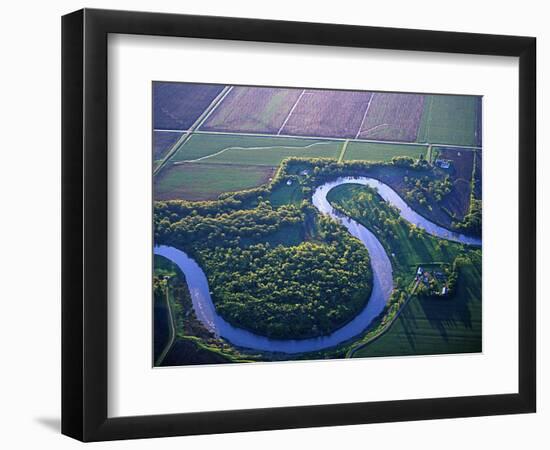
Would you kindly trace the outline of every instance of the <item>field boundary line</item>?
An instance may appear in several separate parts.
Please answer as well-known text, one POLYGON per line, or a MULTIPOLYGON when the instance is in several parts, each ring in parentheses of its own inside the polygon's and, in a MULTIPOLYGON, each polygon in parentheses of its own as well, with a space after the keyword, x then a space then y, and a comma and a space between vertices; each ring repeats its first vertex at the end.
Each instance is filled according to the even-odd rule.
POLYGON ((182 135, 170 149, 165 157, 153 171, 153 178, 157 175, 171 158, 175 155, 180 148, 189 140, 192 135, 194 130, 200 128, 202 125, 210 115, 225 98, 233 88, 233 86, 225 86, 224 88, 208 106, 187 131, 187 132, 182 135))
POLYGON ((340 152, 339 157, 337 162, 340 163, 343 161, 344 155, 346 151, 347 147, 349 143, 349 140, 345 140, 343 144, 340 152))
POLYGON ((368 133, 378 128, 383 127, 387 127, 391 126, 390 124, 386 123, 381 123, 383 124, 379 124, 366 130, 362 131, 362 133, 368 133))
POLYGON ((367 116, 372 100, 374 97, 376 93, 372 93, 371 97, 370 97, 368 102, 358 130, 356 134, 355 139, 358 139, 360 134, 361 134, 364 122, 367 116))
POLYGON ((193 163, 197 162, 214 157, 223 153, 229 150, 258 150, 281 149, 307 149, 317 145, 324 145, 332 143, 330 142, 315 142, 305 146, 278 146, 256 147, 244 147, 236 146, 228 147, 216 152, 196 159, 190 160, 183 160, 174 162, 174 165, 179 165, 183 163, 193 163))
POLYGON ((423 145, 430 145, 434 147, 447 148, 455 150, 459 150, 462 149, 466 151, 470 151, 477 152, 482 150, 482 147, 471 146, 465 145, 455 144, 427 143, 423 145))
POLYGON ((193 131, 201 129, 200 128, 225 99, 229 94, 233 90, 234 86, 226 86, 227 90, 226 91, 222 91, 214 101, 214 105, 210 104, 211 108, 209 110, 205 110, 206 114, 202 121, 200 117, 199 117, 198 121, 201 121, 197 125, 193 124, 193 131), (221 98, 217 99, 221 96, 221 98))
MULTIPOLYGON (((228 131, 209 131, 202 130, 193 132, 196 134, 203 134, 223 135, 238 136, 261 137, 266 137, 286 139, 293 139, 314 140, 337 141, 343 141, 349 138, 332 137, 322 136, 289 135, 287 134, 281 135, 269 133, 248 132, 228 131)), ((412 143, 415 145, 426 145, 422 144, 412 143)))
POLYGON ((427 113, 427 117, 426 119, 427 123, 426 132, 424 138, 428 143, 429 139, 429 133, 431 125, 431 115, 434 97, 433 96, 429 96, 429 105, 427 113))
POLYGON ((285 126, 296 107, 303 96, 306 92, 306 89, 303 89, 293 106, 289 112, 283 123, 279 129, 277 135, 280 135, 281 132, 285 126))
POLYGON ((482 147, 454 144, 419 142, 398 141, 374 139, 367 139, 359 138, 359 139, 340 137, 318 136, 289 135, 287 134, 281 135, 266 133, 233 132, 227 131, 213 131, 195 130, 192 134, 205 134, 222 135, 243 136, 264 137, 311 140, 336 141, 341 141, 350 140, 351 142, 401 145, 408 146, 419 146, 426 147, 429 145, 440 147, 444 147, 477 151, 482 150, 482 147))
POLYGON ((177 133, 186 133, 188 130, 167 129, 153 129, 154 132, 160 132, 177 133))

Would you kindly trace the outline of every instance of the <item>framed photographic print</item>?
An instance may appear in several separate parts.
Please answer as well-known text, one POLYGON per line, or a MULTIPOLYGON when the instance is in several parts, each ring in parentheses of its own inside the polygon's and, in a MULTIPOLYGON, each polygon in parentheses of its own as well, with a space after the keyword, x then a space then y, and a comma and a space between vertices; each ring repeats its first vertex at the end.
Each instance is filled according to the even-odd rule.
POLYGON ((87 9, 63 16, 63 182, 62 433, 88 441, 534 412, 536 403, 535 280, 535 38, 87 9))

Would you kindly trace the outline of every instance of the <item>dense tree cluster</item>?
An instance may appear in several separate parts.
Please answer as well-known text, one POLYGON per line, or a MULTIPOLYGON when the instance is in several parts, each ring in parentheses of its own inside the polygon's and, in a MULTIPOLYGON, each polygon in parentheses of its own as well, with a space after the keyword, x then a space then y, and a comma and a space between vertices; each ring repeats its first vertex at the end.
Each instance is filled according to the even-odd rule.
POLYGON ((405 176, 403 180, 406 186, 405 199, 409 201, 416 201, 421 205, 426 206, 431 199, 439 202, 451 192, 453 187, 449 175, 447 175, 441 179, 426 176, 418 177, 411 177, 405 176))
POLYGON ((287 226, 301 224, 304 220, 304 214, 300 208, 292 205, 285 205, 275 209, 267 202, 262 202, 256 208, 249 210, 240 210, 208 215, 200 215, 197 209, 192 209, 187 215, 181 217, 168 216, 161 211, 155 213, 155 242, 180 246, 182 248, 197 248, 205 245, 211 247, 226 247, 239 245, 242 241, 247 242, 253 239, 265 238, 270 235, 287 226))
POLYGON ((468 214, 464 218, 462 222, 453 223, 453 226, 458 230, 468 234, 471 234, 480 236, 482 232, 482 204, 481 200, 475 199, 472 195, 470 202, 470 208, 468 214))
POLYGON ((345 202, 334 201, 334 195, 329 194, 328 198, 334 208, 346 215, 352 217, 369 228, 385 245, 387 249, 392 248, 391 242, 399 238, 397 234, 395 225, 400 224, 411 225, 401 217, 399 211, 393 206, 381 200, 376 189, 368 186, 361 186, 360 191, 354 192, 353 197, 345 202))
POLYGON ((371 285, 371 274, 368 254, 364 246, 340 229, 328 231, 330 238, 327 242, 304 242, 296 246, 287 247, 280 245, 273 248, 268 244, 259 243, 245 248, 238 247, 231 249, 218 248, 201 252, 212 289, 212 296, 219 313, 232 324, 269 337, 282 339, 310 337, 329 334, 353 318, 364 306, 369 297, 371 285))
POLYGON ((423 153, 420 153, 418 160, 408 156, 399 156, 393 157, 391 161, 394 166, 410 169, 420 170, 429 168, 430 166, 429 162, 425 158, 423 153))
MULTIPOLYGON (((298 206, 286 205, 275 208, 260 196, 256 207, 249 209, 222 208, 218 213, 204 202, 162 202, 155 206, 155 243, 173 245, 184 250, 196 259, 207 275, 213 300, 220 315, 234 325, 268 337, 284 339, 298 339, 329 334, 353 318, 364 306, 370 295, 372 276, 367 249, 334 220, 319 215, 314 207, 307 201, 298 206)), ((235 201, 233 196, 218 201, 225 206, 229 200, 235 201)))

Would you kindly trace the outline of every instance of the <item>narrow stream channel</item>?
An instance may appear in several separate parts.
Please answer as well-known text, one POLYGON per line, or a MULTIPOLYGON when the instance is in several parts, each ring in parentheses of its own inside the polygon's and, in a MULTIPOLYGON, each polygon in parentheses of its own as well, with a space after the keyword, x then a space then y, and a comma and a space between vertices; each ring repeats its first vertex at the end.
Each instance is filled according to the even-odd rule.
POLYGON ((359 184, 376 188, 383 199, 397 208, 406 220, 426 230, 429 234, 442 238, 470 245, 481 246, 481 239, 467 236, 448 230, 429 221, 411 209, 395 191, 385 184, 375 179, 366 177, 343 177, 318 187, 313 194, 312 203, 321 213, 329 215, 346 227, 349 232, 364 244, 370 255, 373 274, 373 287, 370 298, 365 307, 357 316, 345 325, 328 336, 296 340, 287 340, 271 339, 233 326, 218 315, 212 301, 206 275, 196 262, 184 252, 173 247, 161 245, 154 248, 154 253, 165 257, 177 265, 185 275, 197 318, 211 331, 217 335, 226 339, 236 346, 271 352, 298 353, 316 351, 337 345, 358 335, 366 329, 369 325, 383 310, 389 298, 393 288, 392 266, 388 256, 378 239, 366 228, 352 219, 334 210, 326 198, 329 191, 335 187, 344 184, 359 184))

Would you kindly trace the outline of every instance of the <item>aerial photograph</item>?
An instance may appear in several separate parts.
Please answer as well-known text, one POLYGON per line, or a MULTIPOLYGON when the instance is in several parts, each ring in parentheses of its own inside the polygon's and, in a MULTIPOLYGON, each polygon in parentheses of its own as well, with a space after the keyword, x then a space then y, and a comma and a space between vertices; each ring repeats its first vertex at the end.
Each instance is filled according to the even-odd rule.
POLYGON ((152 366, 157 367, 215 364, 480 353, 482 346, 482 96, 233 85, 156 81, 152 83, 153 270, 152 277, 152 366))

